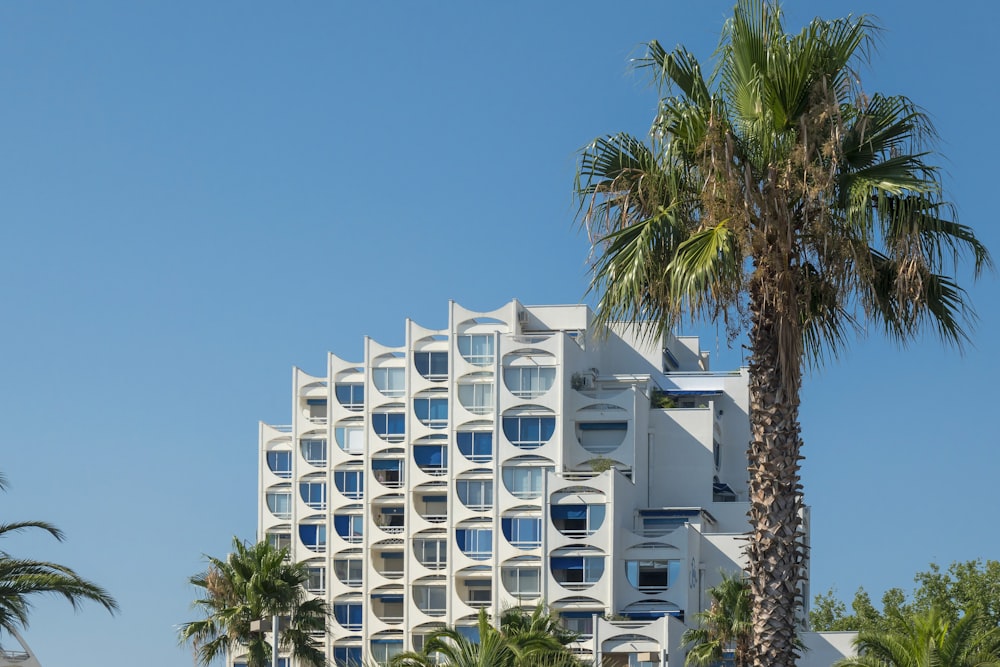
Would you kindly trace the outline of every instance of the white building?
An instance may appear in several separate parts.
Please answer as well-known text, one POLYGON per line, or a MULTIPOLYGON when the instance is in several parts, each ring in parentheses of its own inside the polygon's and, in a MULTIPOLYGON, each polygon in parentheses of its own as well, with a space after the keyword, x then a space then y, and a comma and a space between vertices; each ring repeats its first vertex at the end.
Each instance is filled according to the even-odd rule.
POLYGON ((707 604, 706 589, 718 583, 721 570, 738 571, 746 523, 747 371, 714 372, 695 338, 641 341, 630 330, 595 331, 587 306, 524 306, 516 301, 490 313, 472 312, 450 303, 447 330, 429 330, 407 320, 403 347, 387 347, 367 338, 363 360, 347 361, 330 353, 325 377, 294 371, 292 423, 286 426, 260 425, 259 532, 311 568, 310 590, 327 601, 335 614, 324 648, 338 666, 384 659, 401 650, 420 649, 426 634, 446 624, 473 631, 480 608, 495 616, 508 607, 546 601, 580 637, 579 653, 605 666, 683 665, 680 633, 707 604))

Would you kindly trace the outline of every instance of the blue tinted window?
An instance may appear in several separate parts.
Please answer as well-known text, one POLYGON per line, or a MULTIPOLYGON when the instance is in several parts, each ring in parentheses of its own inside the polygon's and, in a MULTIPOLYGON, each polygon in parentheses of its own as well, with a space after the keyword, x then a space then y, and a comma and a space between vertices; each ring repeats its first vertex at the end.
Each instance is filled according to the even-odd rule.
POLYGON ((267 453, 267 460, 268 468, 276 475, 280 477, 287 478, 291 478, 291 466, 292 464, 290 451, 271 451, 267 453))
POLYGON ((445 379, 448 374, 448 352, 416 352, 414 355, 414 363, 417 370, 423 377, 430 379, 445 379))
POLYGON ((475 462, 487 462, 492 460, 493 450, 493 432, 471 431, 456 433, 456 442, 460 452, 469 460, 475 462))
POLYGON ((352 383, 348 384, 337 384, 335 387, 335 394, 338 401, 342 406, 352 409, 359 409, 363 407, 364 401, 364 385, 359 383, 352 383))
POLYGON ((414 411, 419 421, 424 424, 436 428, 442 428, 447 425, 448 413, 448 402, 446 398, 416 398, 414 401, 414 411))
POLYGON ((538 447, 549 441, 554 433, 555 423, 555 417, 541 417, 526 416, 522 417, 504 417, 503 422, 503 430, 506 437, 512 444, 524 449, 530 449, 538 447))

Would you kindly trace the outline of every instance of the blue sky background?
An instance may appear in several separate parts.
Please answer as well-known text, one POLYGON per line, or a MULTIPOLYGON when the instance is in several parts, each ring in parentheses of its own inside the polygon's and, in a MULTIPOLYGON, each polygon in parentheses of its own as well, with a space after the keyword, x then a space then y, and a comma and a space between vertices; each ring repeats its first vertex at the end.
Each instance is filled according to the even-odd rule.
MULTIPOLYGON (((232 535, 254 537, 257 421, 288 423, 292 365, 320 373, 328 350, 360 359, 364 334, 393 346, 402 342, 405 316, 432 328, 445 326, 448 299, 486 311, 515 297, 528 304, 576 302, 586 293, 587 239, 575 229, 572 189, 576 150, 597 135, 623 130, 645 134, 657 96, 627 65, 645 40, 684 44, 703 59, 710 55, 732 2, 421 3, 99 2, 7 2, 0 4, 0 412, 0 467, 10 479, 1 520, 46 519, 66 530, 67 543, 24 534, 0 546, 13 554, 62 562, 107 587, 122 604, 117 618, 89 605, 79 614, 59 600, 38 600, 27 637, 45 665, 187 665, 191 651, 176 646, 174 625, 193 618, 186 578, 202 568, 201 553, 225 555, 232 535)), ((806 501, 812 506, 813 590, 904 587, 930 562, 1000 557, 996 518, 996 335, 1000 313, 995 275, 969 291, 981 315, 975 347, 962 356, 927 339, 904 352, 877 338, 855 345, 839 362, 807 380, 803 413, 806 501)), ((998 4, 843 0, 787 3, 788 26, 795 29, 814 14, 875 13, 886 28, 873 67, 863 72, 868 90, 907 93, 928 110, 942 135, 948 186, 963 218, 1000 254, 994 207, 995 133, 998 4)), ((741 363, 710 326, 700 330, 720 369, 741 363)))

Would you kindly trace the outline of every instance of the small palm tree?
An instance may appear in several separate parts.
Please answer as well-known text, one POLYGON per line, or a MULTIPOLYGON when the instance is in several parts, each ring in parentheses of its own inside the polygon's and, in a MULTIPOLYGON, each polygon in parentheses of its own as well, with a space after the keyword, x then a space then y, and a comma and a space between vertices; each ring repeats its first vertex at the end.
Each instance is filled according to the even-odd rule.
MULTIPOLYGON (((101 587, 80 577, 76 572, 65 566, 50 562, 15 558, 5 551, 0 551, 0 629, 14 634, 18 629, 27 627, 32 598, 40 594, 51 594, 63 597, 76 609, 83 601, 95 601, 113 614, 118 608, 116 601, 101 587)), ((38 529, 48 533, 58 541, 64 540, 64 534, 56 527, 44 521, 23 521, 10 523, 0 523, 0 538, 31 529, 38 529)), ((0 490, 6 490, 6 478, 0 474, 0 490)))
POLYGON ((682 317, 722 321, 732 336, 749 327, 749 502, 750 533, 746 550, 753 611, 752 662, 759 667, 788 667, 796 662, 795 636, 806 560, 802 521, 800 403, 803 368, 843 350, 849 332, 866 333, 870 324, 903 343, 927 328, 955 345, 965 342, 968 323, 976 318, 954 276, 961 261, 969 258, 974 277, 992 266, 991 256, 970 228, 957 222, 933 160, 934 131, 925 114, 905 96, 863 92, 857 73, 866 60, 876 28, 867 16, 812 21, 798 33, 787 34, 776 0, 740 0, 723 30, 712 77, 705 78, 700 63, 682 46, 669 53, 654 40, 641 64, 664 89, 649 142, 623 134, 598 138, 582 151, 577 182, 581 219, 595 246, 592 289, 599 294, 600 321, 636 321, 652 336, 664 332, 682 317))
POLYGON ((938 610, 933 608, 911 618, 904 627, 875 631, 861 631, 855 643, 860 655, 838 661, 833 667, 924 667, 929 665, 936 667, 1000 667, 1000 627, 985 628, 978 613, 968 613, 957 621, 952 622, 938 610))
POLYGON ((710 608, 695 615, 699 627, 686 630, 681 637, 681 644, 693 644, 685 661, 686 665, 706 666, 723 660, 725 652, 733 650, 735 667, 746 667, 749 663, 749 648, 752 630, 751 615, 751 602, 748 583, 742 574, 723 574, 722 583, 706 590, 712 600, 710 608))
POLYGON ((308 576, 304 564, 287 562, 287 549, 277 549, 266 541, 249 544, 233 538, 233 552, 224 560, 206 556, 209 569, 190 578, 189 582, 204 593, 193 604, 207 613, 205 619, 183 624, 178 630, 181 643, 193 643, 199 663, 203 665, 246 651, 248 667, 268 667, 271 659, 271 647, 264 632, 255 629, 255 622, 269 621, 276 616, 282 619, 279 648, 288 651, 303 664, 321 667, 325 664, 325 656, 311 634, 325 632, 328 611, 323 600, 308 596, 304 586, 308 576))

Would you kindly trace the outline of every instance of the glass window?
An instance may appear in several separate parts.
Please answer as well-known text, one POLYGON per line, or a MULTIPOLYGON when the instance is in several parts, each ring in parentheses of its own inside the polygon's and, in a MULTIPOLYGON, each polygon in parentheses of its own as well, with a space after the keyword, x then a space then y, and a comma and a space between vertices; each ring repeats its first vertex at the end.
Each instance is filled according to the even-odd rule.
POLYGON ((447 560, 447 548, 446 541, 442 538, 427 539, 425 538, 418 538, 414 540, 414 550, 419 563, 432 569, 442 569, 446 566, 447 560))
POLYGON ((380 393, 387 397, 396 397, 403 396, 405 392, 405 369, 400 367, 394 368, 376 368, 372 370, 373 378, 373 383, 380 393))
POLYGON ((555 425, 555 418, 551 416, 538 417, 534 416, 523 416, 519 417, 504 417, 503 422, 503 430, 506 437, 512 444, 523 449, 533 449, 539 447, 549 441, 554 433, 555 425))
POLYGON ((364 385, 360 383, 339 383, 335 385, 335 394, 338 401, 341 405, 350 410, 355 411, 363 410, 364 406, 364 385))
POLYGON ((306 399, 306 405, 307 413, 310 420, 319 423, 325 423, 327 416, 327 399, 323 398, 321 399, 306 399))
POLYGON ((594 615, 603 615, 604 610, 596 610, 592 611, 562 611, 558 613, 564 627, 583 638, 592 636, 594 627, 594 615))
POLYGON ((372 414, 372 423, 375 433, 384 439, 391 442, 398 442, 403 440, 405 435, 405 417, 403 413, 399 412, 377 412, 372 414))
POLYGON ((555 528, 565 535, 571 537, 582 537, 591 535, 599 529, 603 523, 606 511, 605 505, 601 504, 586 505, 582 504, 577 505, 562 504, 551 506, 550 511, 552 521, 555 528))
POLYGON ((531 499, 540 497, 542 493, 543 481, 545 472, 555 470, 550 466, 545 467, 525 466, 507 466, 503 468, 502 474, 505 487, 513 496, 523 499, 531 499))
POLYGON ((431 615, 443 615, 446 611, 446 589, 444 585, 413 585, 413 595, 414 601, 418 609, 431 615))
POLYGON ((335 438, 340 449, 350 454, 362 454, 364 450, 363 433, 363 427, 359 424, 335 427, 335 438))
POLYGON ((291 478, 292 462, 291 451, 283 450, 267 451, 267 464, 270 471, 279 477, 286 478, 291 478))
POLYGON ((373 475, 378 482, 389 488, 400 488, 403 484, 404 478, 403 467, 403 461, 399 459, 375 459, 371 461, 373 475))
POLYGON ((676 559, 668 560, 634 560, 625 562, 626 574, 627 579, 631 585, 639 590, 650 591, 660 591, 665 590, 676 581, 681 569, 681 561, 676 559))
POLYGON ((319 566, 306 568, 307 579, 305 583, 306 590, 313 593, 321 594, 325 593, 326 587, 326 579, 325 577, 326 571, 325 567, 319 566))
POLYGON ((282 519, 289 519, 291 516, 291 491, 276 491, 266 493, 266 500, 269 511, 276 517, 282 519))
POLYGON ((444 428, 447 426, 448 414, 448 403, 447 398, 414 398, 414 412, 419 421, 423 424, 433 428, 444 428))
POLYGON ((360 558, 338 558, 333 561, 335 575, 340 582, 348 586, 356 587, 361 585, 363 580, 363 560, 360 558))
POLYGON ((456 440, 459 450, 468 460, 479 463, 492 461, 493 452, 493 433, 481 431, 460 431, 456 433, 456 440))
POLYGON ((325 438, 300 439, 300 447, 303 458, 309 463, 314 466, 321 467, 327 465, 327 442, 325 438))
POLYGON ((535 548, 541 546, 541 517, 512 517, 510 518, 502 518, 501 525, 504 536, 511 545, 524 549, 535 548))
POLYGON ((417 371, 424 377, 430 380, 437 381, 447 379, 448 373, 448 352, 414 352, 414 364, 417 371))
POLYGON ((317 481, 306 481, 299 484, 300 495, 302 499, 310 508, 318 510, 325 510, 327 506, 326 483, 317 481))
POLYGON ((268 541, 271 546, 276 549, 291 549, 291 533, 287 532, 268 532, 267 537, 268 541))
POLYGON ((362 541, 363 537, 363 531, 364 517, 359 514, 338 514, 334 516, 334 525, 336 533, 348 542, 353 543, 358 543, 362 541))
POLYGON ((493 383, 481 382, 479 383, 471 383, 459 384, 458 389, 458 395, 459 401, 465 409, 474 414, 482 415, 490 413, 494 410, 493 399, 493 383))
POLYGON ((447 471, 448 461, 448 447, 446 443, 441 444, 425 445, 415 445, 413 448, 413 457, 415 462, 422 470, 431 474, 443 474, 447 471))
POLYGON ((609 453, 615 450, 624 442, 627 432, 627 422, 623 421, 613 422, 577 422, 577 434, 579 442, 588 452, 599 455, 609 453))
POLYGON ((327 541, 326 524, 301 524, 299 527, 299 536, 302 543, 310 550, 319 553, 325 552, 327 541))
POLYGON ((494 334, 468 334, 458 336, 457 341, 460 354, 469 362, 475 365, 491 365, 494 361, 494 334))
POLYGON ((539 596, 541 591, 540 582, 540 567, 534 566, 519 566, 517 567, 502 567, 501 572, 501 577, 504 588, 512 595, 517 596, 534 597, 539 596))
POLYGON ((403 641, 400 639, 371 639, 371 658, 380 664, 386 664, 396 655, 403 652, 403 641))
POLYGON ((362 630, 363 607, 361 601, 351 601, 349 602, 335 602, 333 606, 334 616, 337 622, 346 629, 351 630, 362 630))
POLYGON ((461 551, 474 560, 488 560, 492 555, 492 529, 486 528, 475 528, 471 529, 456 529, 456 543, 461 551))
POLYGON ((335 667, 360 667, 364 664, 362 660, 362 650, 360 646, 333 646, 333 656, 335 667))
POLYGON ((470 509, 480 511, 484 511, 492 509, 493 503, 493 484, 492 480, 457 480, 456 486, 459 499, 463 504, 470 509))
POLYGON ((504 381, 511 393, 520 398, 533 398, 544 394, 552 387, 556 374, 556 368, 549 366, 519 366, 504 368, 504 381))
POLYGON ((597 582, 604 573, 604 556, 585 556, 563 557, 553 556, 550 560, 552 574, 556 581, 562 585, 584 584, 589 585, 597 582))
POLYGON ((352 499, 359 499, 363 498, 364 484, 364 470, 349 469, 351 470, 338 470, 334 472, 334 479, 337 489, 346 497, 352 499))

